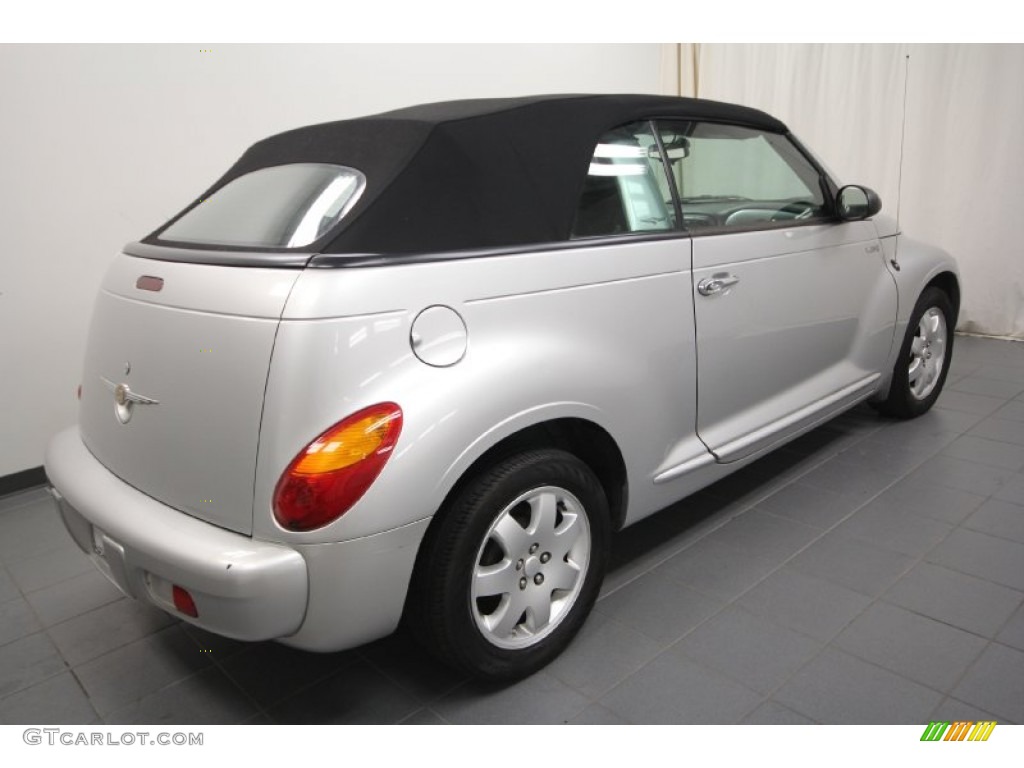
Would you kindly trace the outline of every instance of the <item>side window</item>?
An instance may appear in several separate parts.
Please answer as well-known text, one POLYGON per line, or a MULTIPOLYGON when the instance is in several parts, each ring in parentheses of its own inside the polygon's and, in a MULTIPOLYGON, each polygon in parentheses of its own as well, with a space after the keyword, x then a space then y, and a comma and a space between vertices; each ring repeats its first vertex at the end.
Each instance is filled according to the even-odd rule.
POLYGON ((604 135, 596 146, 590 164, 572 230, 572 237, 598 236, 673 229, 676 225, 671 190, 651 124, 647 122, 637 122, 613 130, 604 135))
POLYGON ((796 221, 821 219, 828 214, 818 172, 785 136, 749 128, 723 124, 663 121, 658 127, 678 192, 685 226, 692 231, 708 228, 758 228, 791 224, 796 221))

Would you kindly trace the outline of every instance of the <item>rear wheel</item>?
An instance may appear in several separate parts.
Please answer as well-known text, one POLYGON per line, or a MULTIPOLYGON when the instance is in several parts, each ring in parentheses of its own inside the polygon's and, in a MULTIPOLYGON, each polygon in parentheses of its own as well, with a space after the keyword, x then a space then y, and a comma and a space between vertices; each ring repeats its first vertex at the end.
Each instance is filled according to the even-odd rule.
POLYGON ((413 629, 439 657, 484 679, 513 679, 533 673, 558 655, 581 627, 595 601, 606 566, 609 530, 607 503, 602 488, 590 469, 572 454, 554 449, 525 452, 504 460, 474 478, 440 514, 416 575, 413 629))
POLYGON ((920 296, 913 311, 894 370, 889 394, 886 400, 875 404, 876 409, 885 414, 899 418, 910 418, 918 416, 930 409, 940 395, 949 369, 953 345, 953 333, 956 317, 949 296, 939 288, 929 287, 920 296))

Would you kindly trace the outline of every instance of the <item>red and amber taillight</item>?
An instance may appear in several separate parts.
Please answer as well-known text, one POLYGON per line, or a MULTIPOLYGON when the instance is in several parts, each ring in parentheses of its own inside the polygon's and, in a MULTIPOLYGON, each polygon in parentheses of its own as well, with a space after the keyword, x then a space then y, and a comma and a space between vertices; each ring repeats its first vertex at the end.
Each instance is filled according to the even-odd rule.
POLYGON ((345 418, 310 442, 291 462, 277 483, 273 498, 274 517, 282 527, 294 531, 308 531, 329 524, 347 512, 364 494, 377 477, 388 460, 401 432, 403 418, 401 408, 393 403, 381 403, 361 410, 345 418))

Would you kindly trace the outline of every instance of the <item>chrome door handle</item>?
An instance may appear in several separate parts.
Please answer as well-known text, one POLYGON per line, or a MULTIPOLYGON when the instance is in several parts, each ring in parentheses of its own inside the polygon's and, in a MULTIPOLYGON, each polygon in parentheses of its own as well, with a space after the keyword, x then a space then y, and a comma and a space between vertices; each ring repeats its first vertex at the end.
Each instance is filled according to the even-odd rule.
POLYGON ((739 282, 739 277, 728 273, 718 273, 702 280, 698 283, 697 288, 698 292, 704 296, 712 296, 720 293, 739 282))

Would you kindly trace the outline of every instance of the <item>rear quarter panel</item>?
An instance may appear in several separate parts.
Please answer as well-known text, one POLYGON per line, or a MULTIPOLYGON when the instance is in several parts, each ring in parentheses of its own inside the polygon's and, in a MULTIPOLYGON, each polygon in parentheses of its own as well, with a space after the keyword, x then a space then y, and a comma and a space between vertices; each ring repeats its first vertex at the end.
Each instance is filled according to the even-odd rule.
POLYGON ((656 509, 668 501, 665 487, 652 485, 651 476, 682 436, 693 432, 695 411, 694 346, 689 239, 678 239, 523 254, 377 267, 305 270, 292 292, 279 330, 266 395, 255 494, 254 534, 258 537, 308 542, 349 540, 433 516, 456 481, 477 458, 503 438, 539 422, 562 417, 581 417, 602 426, 617 442, 626 461, 632 508, 656 509), (380 401, 396 401, 404 410, 403 433, 392 457, 366 495, 341 519, 318 531, 299 535, 281 530, 272 519, 271 505, 274 486, 289 461, 314 437, 346 415, 380 401), (411 352, 410 323, 423 308, 439 304, 455 308, 468 328, 468 350, 461 361, 447 368, 428 367, 411 352))

